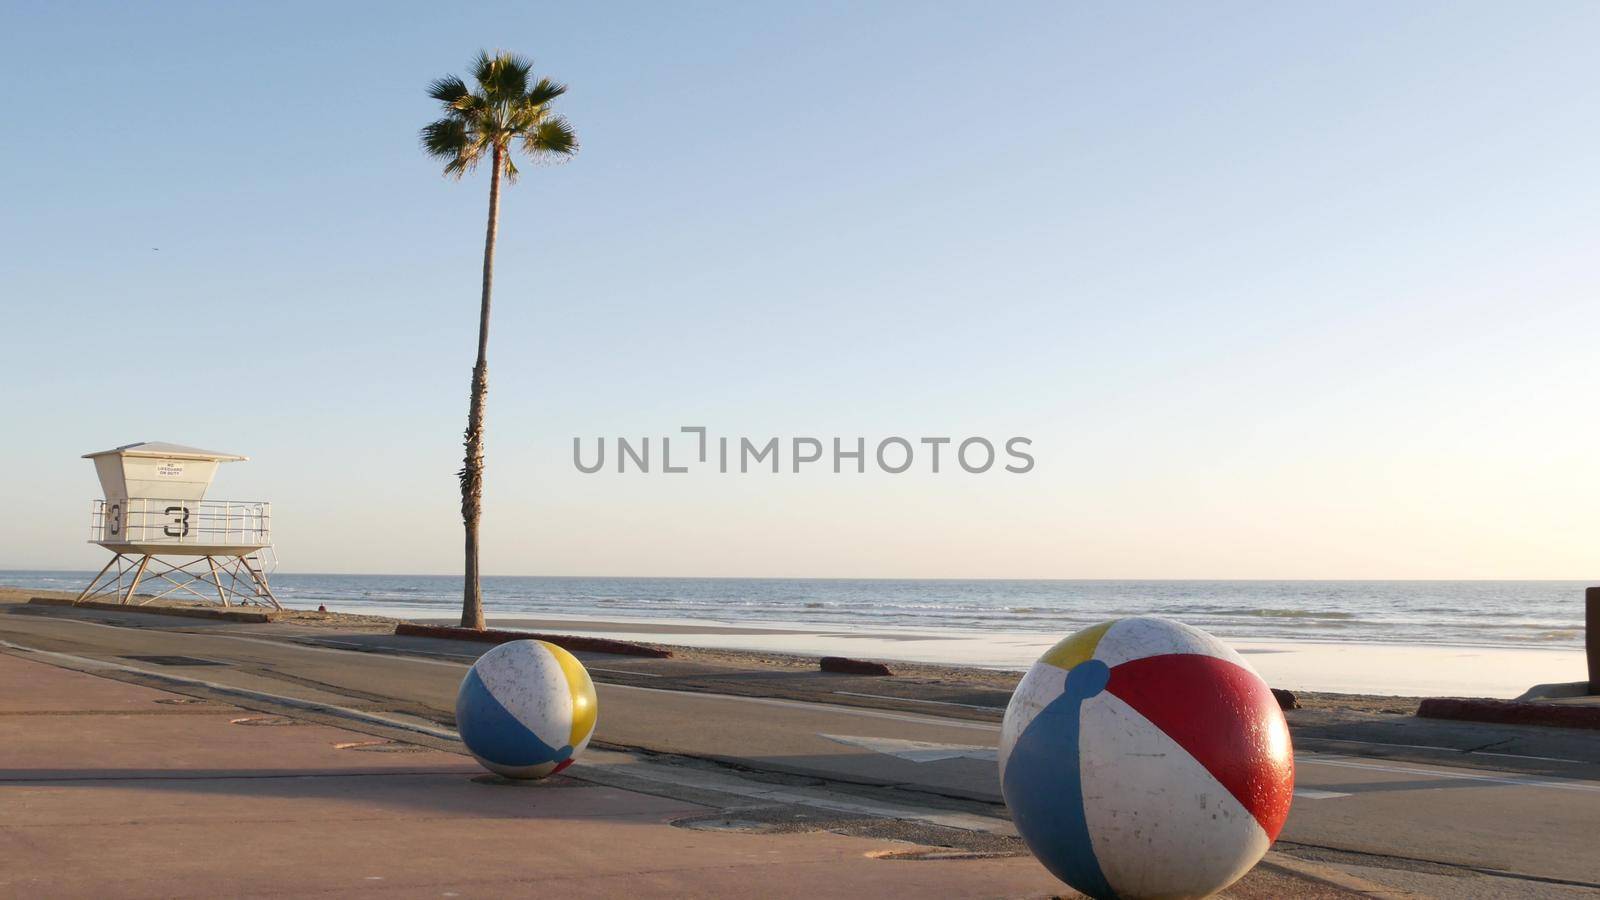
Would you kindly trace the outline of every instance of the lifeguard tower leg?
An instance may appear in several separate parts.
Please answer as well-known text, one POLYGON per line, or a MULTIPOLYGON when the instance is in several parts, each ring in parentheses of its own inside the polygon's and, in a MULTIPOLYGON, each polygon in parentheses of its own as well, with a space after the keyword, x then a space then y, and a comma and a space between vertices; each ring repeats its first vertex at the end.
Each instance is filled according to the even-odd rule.
POLYGON ((129 602, 137 587, 146 569, 151 558, 149 555, 145 555, 141 559, 132 577, 130 584, 126 592, 121 599, 121 603, 125 605, 129 602))
POLYGON ((109 570, 114 566, 119 564, 123 556, 119 553, 114 555, 111 561, 106 564, 83 591, 74 599, 73 604, 81 602, 92 593, 109 570))
POLYGON ((214 557, 207 556, 206 560, 209 565, 213 581, 216 586, 219 599, 224 607, 230 606, 227 594, 220 581, 220 574, 214 557))

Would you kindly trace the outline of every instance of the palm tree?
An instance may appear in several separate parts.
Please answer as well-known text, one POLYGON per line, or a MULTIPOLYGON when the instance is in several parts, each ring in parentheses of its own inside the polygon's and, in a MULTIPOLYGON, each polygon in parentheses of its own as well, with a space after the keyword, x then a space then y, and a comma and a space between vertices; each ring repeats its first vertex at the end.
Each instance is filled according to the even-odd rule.
POLYGON ((487 389, 486 355, 501 177, 514 184, 519 173, 511 158, 513 142, 536 160, 569 157, 579 146, 568 121, 550 111, 549 104, 566 91, 566 86, 544 77, 532 82, 532 62, 507 52, 480 52, 472 67, 473 88, 456 76, 446 76, 430 83, 428 94, 443 105, 445 116, 421 129, 422 146, 429 155, 446 160, 443 175, 460 179, 487 156, 491 161, 489 206, 483 262, 477 352, 472 378, 468 418, 464 433, 465 459, 459 474, 465 535, 465 581, 461 626, 484 629, 479 570, 478 536, 482 495, 484 407, 487 389))

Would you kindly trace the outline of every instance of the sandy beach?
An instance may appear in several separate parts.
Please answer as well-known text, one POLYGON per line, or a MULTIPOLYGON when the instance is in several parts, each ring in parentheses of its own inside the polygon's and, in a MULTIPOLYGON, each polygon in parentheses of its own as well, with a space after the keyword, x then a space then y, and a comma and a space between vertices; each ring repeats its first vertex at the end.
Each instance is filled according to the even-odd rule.
MULTIPOLYGON (((1582 680, 1585 662, 1582 652, 1574 650, 1306 641, 1229 641, 1272 685, 1296 691, 1403 697, 1444 696, 1515 698, 1534 685, 1582 680)), ((809 659, 822 655, 838 655, 956 669, 991 670, 1013 673, 1023 671, 1058 638, 1043 634, 918 633, 788 629, 662 621, 651 622, 580 618, 491 618, 492 627, 598 636, 704 650, 733 651, 809 659)), ((453 624, 439 618, 430 624, 453 624)))

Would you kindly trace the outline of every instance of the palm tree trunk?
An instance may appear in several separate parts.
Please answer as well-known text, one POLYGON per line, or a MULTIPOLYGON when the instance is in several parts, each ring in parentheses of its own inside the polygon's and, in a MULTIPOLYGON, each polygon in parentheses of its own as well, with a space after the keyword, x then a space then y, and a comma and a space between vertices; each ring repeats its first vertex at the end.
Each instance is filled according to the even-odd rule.
POLYGON ((461 626, 481 630, 485 627, 480 586, 478 537, 482 495, 484 406, 487 390, 486 352, 491 303, 493 261, 497 230, 500 179, 503 162, 503 148, 494 148, 483 266, 481 303, 476 362, 473 370, 468 420, 464 434, 465 456, 463 467, 459 474, 462 492, 462 513, 465 531, 465 567, 463 606, 461 626))

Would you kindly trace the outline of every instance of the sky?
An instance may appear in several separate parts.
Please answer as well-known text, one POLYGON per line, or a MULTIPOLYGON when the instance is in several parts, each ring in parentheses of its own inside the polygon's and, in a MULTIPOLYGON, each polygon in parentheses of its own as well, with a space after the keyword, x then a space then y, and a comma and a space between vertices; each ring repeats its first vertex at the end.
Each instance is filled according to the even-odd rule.
POLYGON ((0 568, 98 568, 106 552, 84 540, 97 483, 83 453, 148 439, 249 454, 220 472, 209 497, 272 501, 280 572, 453 573, 461 568, 458 469, 476 327, 487 173, 452 182, 418 149, 417 130, 437 115, 425 86, 488 47, 519 51, 572 90, 557 103, 583 144, 570 163, 530 167, 503 195, 491 345, 483 569, 490 574, 958 578, 1594 578, 1600 559, 1600 364, 1600 176, 1598 5, 1461 3, 1012 4, 7 4, 0 20, 0 66, 15 102, 0 142, 0 422, 0 568), (684 425, 781 446, 783 472, 660 471, 663 435, 678 462, 694 442, 684 425), (1029 472, 929 470, 923 436, 1028 438, 1029 472), (577 471, 572 440, 653 439, 652 471, 577 471), (793 436, 868 441, 867 473, 788 465, 793 436), (871 448, 900 435, 918 454, 906 473, 882 472, 871 448))

